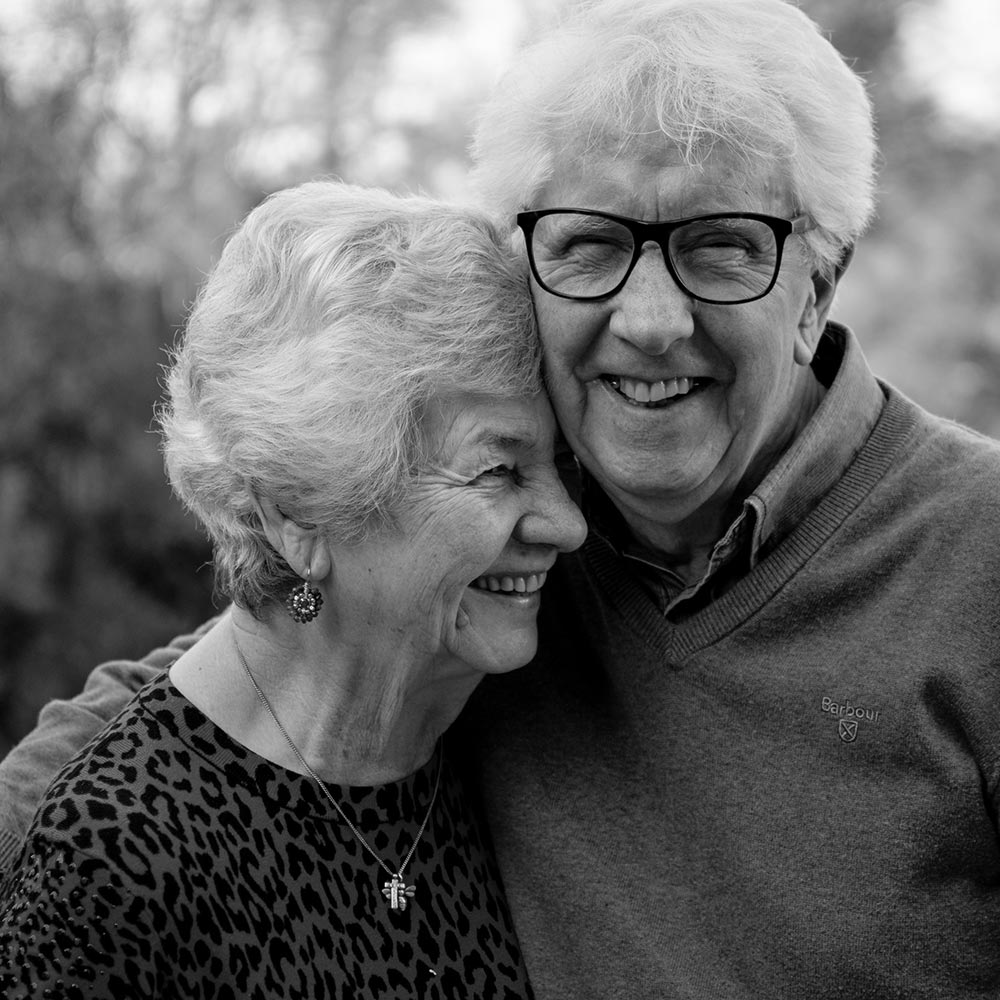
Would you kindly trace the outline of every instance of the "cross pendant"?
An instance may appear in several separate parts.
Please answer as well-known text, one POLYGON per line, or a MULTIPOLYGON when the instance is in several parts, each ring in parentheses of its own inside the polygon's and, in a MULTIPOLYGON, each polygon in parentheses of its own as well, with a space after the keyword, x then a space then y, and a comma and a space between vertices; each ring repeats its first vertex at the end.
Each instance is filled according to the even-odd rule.
POLYGON ((391 909, 403 911, 407 908, 407 898, 413 898, 415 891, 415 887, 406 885, 401 876, 398 872, 391 880, 384 883, 382 893, 390 903, 391 909))

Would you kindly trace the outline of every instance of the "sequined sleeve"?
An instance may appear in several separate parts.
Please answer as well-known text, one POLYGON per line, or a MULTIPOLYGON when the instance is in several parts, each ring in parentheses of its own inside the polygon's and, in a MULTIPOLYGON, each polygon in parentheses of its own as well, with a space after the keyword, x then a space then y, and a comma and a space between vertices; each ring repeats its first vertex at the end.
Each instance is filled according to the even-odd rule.
POLYGON ((0 895, 0 994, 7 1000, 46 998, 65 1000, 129 998, 133 1000, 157 995, 156 957, 149 943, 153 936, 141 900, 133 897, 103 862, 90 859, 65 846, 36 839, 7 878, 0 895))

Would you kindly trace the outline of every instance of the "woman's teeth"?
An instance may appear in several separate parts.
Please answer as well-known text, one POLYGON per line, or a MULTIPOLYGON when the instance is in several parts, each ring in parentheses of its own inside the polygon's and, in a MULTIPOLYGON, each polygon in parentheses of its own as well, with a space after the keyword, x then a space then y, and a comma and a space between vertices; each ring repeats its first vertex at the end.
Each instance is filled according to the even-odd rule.
POLYGON ((520 594, 530 594, 540 589, 546 580, 546 572, 524 576, 482 576, 473 582, 473 586, 480 589, 501 593, 520 594))
POLYGON ((687 394, 696 386, 698 380, 688 377, 684 377, 648 382, 623 376, 609 376, 607 380, 611 386, 628 399, 638 403, 655 403, 687 394))

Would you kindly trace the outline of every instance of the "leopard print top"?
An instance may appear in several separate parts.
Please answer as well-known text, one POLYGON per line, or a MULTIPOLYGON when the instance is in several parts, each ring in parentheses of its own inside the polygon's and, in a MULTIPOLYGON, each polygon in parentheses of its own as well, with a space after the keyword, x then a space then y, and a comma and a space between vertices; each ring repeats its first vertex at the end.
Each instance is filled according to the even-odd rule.
MULTIPOLYGON (((532 995, 488 837, 445 754, 439 793, 428 826, 404 875, 416 891, 405 910, 392 910, 381 892, 386 876, 312 781, 258 757, 226 735, 180 694, 163 674, 140 692, 130 706, 58 774, 41 804, 19 860, 0 893, 0 994, 7 998, 299 998, 489 998, 521 1000, 532 995)), ((392 866, 405 858, 431 797, 437 760, 402 781, 372 788, 329 786, 373 848, 392 866)))

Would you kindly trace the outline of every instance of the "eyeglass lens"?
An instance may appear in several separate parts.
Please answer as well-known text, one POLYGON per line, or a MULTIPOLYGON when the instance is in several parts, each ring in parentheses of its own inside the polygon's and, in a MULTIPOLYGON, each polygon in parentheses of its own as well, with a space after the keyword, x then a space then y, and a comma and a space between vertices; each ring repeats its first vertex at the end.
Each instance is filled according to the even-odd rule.
MULTIPOLYGON (((685 290, 696 297, 722 302, 739 302, 759 295, 769 288, 778 265, 779 251, 774 232, 767 223, 752 219, 724 217, 691 221, 671 231, 667 248, 676 276, 685 290)), ((598 215, 562 212, 538 218, 532 235, 532 251, 538 280, 547 290, 563 296, 592 298, 608 294, 624 279, 635 253, 633 233, 623 223, 598 215)))

